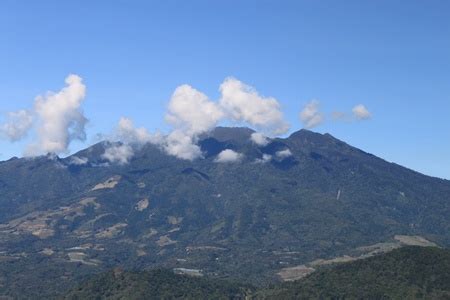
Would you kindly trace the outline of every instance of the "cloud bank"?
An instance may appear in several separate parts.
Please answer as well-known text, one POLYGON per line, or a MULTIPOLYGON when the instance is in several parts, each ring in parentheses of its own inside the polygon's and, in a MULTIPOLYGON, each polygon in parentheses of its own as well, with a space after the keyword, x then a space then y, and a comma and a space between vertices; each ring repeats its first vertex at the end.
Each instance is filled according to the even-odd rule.
MULTIPOLYGON (((219 101, 212 101, 208 96, 189 85, 185 84, 176 88, 169 101, 165 121, 173 128, 166 136, 150 134, 145 128, 135 128, 132 121, 127 118, 121 118, 115 136, 126 145, 133 145, 151 143, 159 146, 168 154, 184 160, 192 160, 203 157, 201 150, 197 143, 200 135, 207 133, 217 126, 220 121, 228 121, 249 124, 269 134, 279 134, 284 133, 289 129, 289 125, 284 121, 279 102, 274 98, 266 98, 259 95, 255 89, 234 78, 227 78, 220 86, 221 95, 219 101)), ((242 157, 231 150, 218 155, 217 162, 226 162, 237 161, 242 157)), ((261 146, 265 145, 270 141, 261 133, 255 133, 252 137, 253 142, 261 146)), ((113 157, 105 154, 105 158, 113 157)))
MULTIPOLYGON (((259 130, 249 137, 253 143, 259 146, 266 146, 270 141, 268 137, 286 133, 289 129, 289 124, 285 121, 279 101, 275 98, 262 96, 252 87, 233 77, 228 77, 219 86, 220 95, 216 101, 212 100, 205 94, 187 84, 181 85, 175 89, 168 103, 165 120, 171 128, 169 134, 151 133, 144 127, 136 127, 130 118, 121 117, 114 132, 108 139, 112 142, 118 142, 122 144, 110 143, 102 157, 112 163, 126 164, 134 154, 135 149, 147 143, 155 144, 168 154, 184 160, 194 160, 204 156, 198 144, 199 138, 213 129, 221 122, 242 125, 249 125, 259 130)), ((48 92, 44 95, 36 97, 32 109, 9 112, 4 123, 0 125, 0 137, 13 142, 22 139, 31 131, 35 132, 31 143, 27 146, 25 155, 34 156, 50 153, 57 154, 66 154, 72 141, 86 139, 85 127, 88 121, 82 109, 86 94, 86 88, 81 77, 71 73, 65 80, 66 86, 57 92, 48 92)), ((299 117, 305 128, 314 128, 325 121, 325 116, 320 110, 320 101, 312 100, 299 112, 299 117)), ((366 120, 372 117, 365 105, 359 104, 352 108, 351 120, 366 120)), ((243 155, 227 149, 219 154, 216 161, 221 162, 239 161, 243 155)), ((335 112, 332 119, 343 120, 351 114, 335 112)), ((261 161, 267 161, 273 158, 265 157, 261 161)), ((75 163, 84 163, 84 161, 76 161, 75 163)))

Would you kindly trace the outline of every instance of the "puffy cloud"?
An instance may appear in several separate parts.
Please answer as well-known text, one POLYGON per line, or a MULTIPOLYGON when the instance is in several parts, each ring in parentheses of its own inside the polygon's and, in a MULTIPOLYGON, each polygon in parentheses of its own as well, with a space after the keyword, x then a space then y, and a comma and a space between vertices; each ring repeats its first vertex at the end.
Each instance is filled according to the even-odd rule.
POLYGON ((115 144, 106 148, 104 153, 102 156, 102 158, 107 160, 112 163, 116 163, 120 165, 123 165, 128 163, 131 158, 134 154, 132 147, 129 145, 123 144, 119 145, 115 144))
POLYGON ((33 123, 33 115, 29 111, 25 110, 20 110, 16 112, 9 112, 7 115, 7 120, 4 124, 0 125, 0 135, 8 139, 13 142, 17 141, 23 138, 27 133, 31 127, 33 123))
POLYGON ((355 117, 360 120, 366 120, 371 118, 371 114, 365 106, 361 104, 360 104, 353 107, 352 112, 355 117))
POLYGON ((180 130, 175 130, 170 133, 165 139, 163 143, 163 147, 167 154, 172 155, 178 158, 192 161, 193 160, 202 156, 201 148, 197 145, 196 145, 193 137, 180 130))
POLYGON ((220 163, 226 163, 239 162, 243 157, 243 155, 234 151, 230 149, 226 149, 219 153, 216 159, 215 158, 215 162, 220 163))
POLYGON ((275 155, 277 155, 275 156, 282 159, 292 156, 292 152, 288 149, 284 149, 284 150, 277 151, 275 155))
POLYGON ((259 146, 266 146, 270 141, 267 137, 262 134, 262 133, 261 133, 256 132, 252 133, 250 138, 252 142, 259 146))
POLYGON ((202 156, 200 148, 196 143, 199 134, 209 131, 214 128, 224 115, 219 105, 209 100, 207 96, 188 85, 182 85, 175 90, 170 100, 168 107, 168 111, 166 115, 166 121, 173 126, 174 130, 167 136, 163 142, 163 147, 168 154, 173 155, 181 159, 192 160, 202 156))
POLYGON ((27 151, 27 155, 38 155, 48 153, 64 153, 68 151, 68 147, 71 141, 76 139, 84 141, 86 138, 85 130, 86 118, 81 110, 81 106, 85 97, 86 88, 82 81, 82 77, 72 74, 65 79, 66 86, 57 93, 49 92, 44 96, 38 96, 35 101, 35 112, 38 118, 38 128, 37 126, 38 139, 37 143, 30 145, 27 151))
POLYGON ((259 95, 255 89, 234 78, 228 78, 221 84, 220 89, 221 94, 220 104, 233 120, 242 122, 246 122, 256 127, 267 131, 272 134, 282 134, 287 132, 290 126, 284 121, 279 102, 274 98, 269 97, 265 98, 259 95))
POLYGON ((207 96, 188 85, 182 85, 177 88, 173 94, 168 106, 168 112, 166 116, 166 121, 179 130, 181 130, 192 136, 197 135, 210 130, 215 127, 218 121, 224 117, 223 112, 217 104, 209 100, 207 96))
POLYGON ((323 115, 319 110, 320 103, 316 100, 312 100, 304 107, 299 116, 305 128, 309 129, 315 127, 319 125, 324 121, 324 117, 323 115))
POLYGON ((134 125, 132 120, 128 118, 122 117, 119 121, 116 131, 117 138, 121 141, 127 143, 132 144, 136 144, 141 145, 147 143, 157 144, 161 143, 163 136, 160 133, 150 134, 147 129, 143 127, 137 128, 134 125))

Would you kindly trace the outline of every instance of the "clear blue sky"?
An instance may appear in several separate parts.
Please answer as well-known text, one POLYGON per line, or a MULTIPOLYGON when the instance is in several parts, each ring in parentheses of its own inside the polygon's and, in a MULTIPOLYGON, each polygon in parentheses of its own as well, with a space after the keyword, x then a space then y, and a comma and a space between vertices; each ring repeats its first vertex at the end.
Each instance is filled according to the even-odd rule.
MULTIPOLYGON (((318 99, 325 113, 335 110, 348 111, 356 104, 363 103, 372 113, 372 119, 364 122, 326 122, 313 130, 327 132, 359 148, 426 174, 450 179, 450 1, 443 0, 311 1, 236 1, 170 1, 36 1, 2 0, 0 4, 0 113, 32 107, 34 97, 48 90, 58 91, 64 84, 64 79, 70 72, 82 76, 87 87, 87 96, 83 108, 89 120, 87 143, 71 145, 72 151, 90 144, 98 133, 109 133, 122 115, 133 118, 136 124, 150 129, 165 128, 163 117, 168 98, 179 84, 188 83, 214 99, 219 96, 218 87, 225 77, 233 76, 253 86, 263 95, 277 97, 293 131, 302 128, 297 113, 310 99, 318 99)), ((0 140, 0 161, 21 153, 27 141, 12 143, 0 140)))

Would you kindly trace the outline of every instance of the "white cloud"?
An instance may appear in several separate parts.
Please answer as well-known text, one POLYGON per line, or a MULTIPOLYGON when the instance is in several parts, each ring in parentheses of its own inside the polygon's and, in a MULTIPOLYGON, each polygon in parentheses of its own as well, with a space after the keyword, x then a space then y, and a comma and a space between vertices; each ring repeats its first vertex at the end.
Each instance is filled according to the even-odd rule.
POLYGON ((119 121, 116 131, 117 138, 121 141, 125 143, 141 145, 147 143, 157 144, 161 143, 163 136, 160 133, 150 134, 147 129, 143 127, 137 128, 134 125, 132 120, 128 118, 122 117, 119 121))
POLYGON ((208 131, 215 127, 218 121, 224 117, 223 112, 217 104, 209 100, 207 96, 188 85, 182 85, 177 88, 173 94, 168 106, 168 111, 166 117, 166 121, 177 129, 185 132, 191 136, 197 135, 208 131))
POLYGON ((276 135, 286 133, 290 126, 284 121, 279 102, 274 98, 270 97, 266 98, 259 95, 255 89, 234 78, 227 78, 220 86, 221 95, 220 104, 233 120, 242 122, 246 122, 260 129, 266 130, 268 132, 276 135))
POLYGON ((131 158, 134 154, 134 152, 131 146, 126 144, 123 144, 119 145, 111 145, 110 147, 106 148, 104 153, 102 156, 102 158, 107 160, 112 163, 116 163, 120 165, 123 165, 128 163, 131 158))
POLYGON ((192 161, 193 160, 202 156, 201 148, 197 145, 195 143, 192 136, 188 135, 182 131, 176 130, 170 133, 165 139, 163 143, 163 147, 168 155, 172 155, 178 158, 192 161))
POLYGON ((215 162, 220 163, 229 163, 236 162, 240 161, 243 157, 243 155, 234 151, 230 149, 226 149, 219 153, 216 159, 215 158, 215 162))
POLYGON ((206 95, 188 85, 182 85, 175 90, 170 100, 168 107, 168 111, 166 115, 166 121, 174 127, 173 131, 167 136, 163 142, 163 147, 169 155, 173 155, 180 159, 193 160, 202 156, 200 148, 196 143, 198 135, 209 131, 214 128, 224 115, 220 107, 215 103, 209 100, 206 95))
POLYGON ((262 134, 262 133, 261 133, 256 132, 252 133, 250 138, 252 142, 259 146, 266 146, 270 141, 267 137, 262 134))
POLYGON ((88 159, 89 158, 85 157, 72 156, 70 160, 70 164, 75 165, 86 165, 88 163, 88 159))
POLYGON ((292 156, 292 152, 288 149, 284 149, 284 150, 277 151, 275 155, 277 156, 275 157, 282 158, 286 158, 292 156))
POLYGON ((38 118, 38 126, 37 128, 38 138, 37 142, 29 146, 26 154, 33 156, 48 153, 67 153, 69 144, 73 140, 80 140, 84 141, 86 138, 85 130, 86 118, 81 110, 81 106, 85 97, 86 87, 82 82, 82 78, 76 75, 72 74, 65 79, 66 86, 57 93, 49 92, 44 96, 38 96, 35 101, 35 112, 38 118))
POLYGON ((371 118, 371 114, 365 106, 361 104, 354 106, 352 110, 354 116, 359 120, 366 120, 371 118))
POLYGON ((324 117, 323 115, 319 110, 320 103, 316 100, 312 100, 304 107, 299 116, 305 128, 309 129, 315 127, 319 125, 324 121, 324 117))
POLYGON ((29 111, 25 110, 20 110, 16 112, 9 112, 7 115, 7 121, 0 126, 0 135, 6 138, 12 142, 18 141, 24 137, 27 133, 31 127, 33 123, 33 115, 29 111))
POLYGON ((272 156, 268 154, 263 154, 263 157, 260 159, 256 159, 255 162, 258 163, 266 163, 271 161, 272 160, 272 156))

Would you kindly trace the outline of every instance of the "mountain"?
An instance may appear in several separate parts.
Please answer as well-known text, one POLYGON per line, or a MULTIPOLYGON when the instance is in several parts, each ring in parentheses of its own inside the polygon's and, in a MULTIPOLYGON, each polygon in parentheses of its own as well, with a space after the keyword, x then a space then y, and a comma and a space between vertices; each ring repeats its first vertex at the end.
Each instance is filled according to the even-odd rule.
POLYGON ((394 249, 408 244, 450 246, 450 182, 426 176, 357 149, 329 135, 300 130, 287 138, 272 139, 266 146, 258 146, 250 141, 251 128, 218 128, 199 140, 205 158, 190 162, 167 155, 155 145, 147 144, 137 149, 128 165, 107 165, 102 155, 110 143, 102 142, 64 159, 51 155, 35 158, 11 159, 0 164, 0 295, 18 296, 18 292, 29 297, 49 297, 83 279, 85 275, 97 273, 119 266, 129 269, 177 268, 215 278, 233 278, 259 285, 280 280, 296 279, 316 268, 315 261, 351 260, 394 249), (235 163, 216 163, 216 157, 223 149, 230 149, 243 154, 243 160, 235 163))
POLYGON ((325 267, 301 280, 288 283, 274 285, 270 287, 258 290, 250 286, 224 281, 178 275, 166 270, 153 270, 145 272, 129 272, 116 270, 94 276, 76 286, 64 295, 62 299, 221 299, 400 299, 450 299, 450 250, 433 247, 422 247, 412 246, 396 249, 391 252, 352 262, 338 264, 330 267, 325 267))

